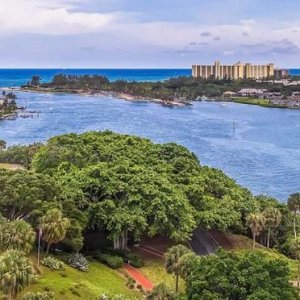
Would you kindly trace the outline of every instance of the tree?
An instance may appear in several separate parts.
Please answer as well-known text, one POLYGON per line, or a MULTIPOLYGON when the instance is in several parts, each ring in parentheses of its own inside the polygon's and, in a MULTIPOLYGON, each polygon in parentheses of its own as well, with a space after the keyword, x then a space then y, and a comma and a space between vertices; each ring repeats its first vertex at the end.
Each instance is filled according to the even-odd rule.
POLYGON ((165 267, 167 272, 171 274, 174 274, 176 278, 176 286, 175 290, 177 294, 178 292, 179 282, 179 278, 182 274, 182 271, 184 266, 182 262, 183 257, 191 252, 188 248, 182 245, 178 245, 170 248, 167 252, 165 256, 165 267))
POLYGON ((148 300, 175 300, 175 296, 172 290, 170 290, 170 288, 163 283, 160 283, 154 287, 150 293, 146 298, 148 300))
POLYGON ((2 152, 6 147, 6 142, 4 140, 0 140, 0 152, 2 152))
POLYGON ((286 259, 278 257, 274 258, 274 255, 264 250, 250 251, 246 250, 237 252, 231 252, 220 250, 214 255, 203 256, 197 261, 193 265, 192 271, 186 280, 186 291, 188 300, 218 300, 216 299, 263 300, 267 299, 274 300, 294 300, 299 299, 297 291, 289 282, 290 270, 286 259))
POLYGON ((0 249, 3 251, 10 249, 21 251, 25 253, 29 253, 33 246, 35 239, 35 233, 32 228, 30 224, 22 220, 16 220, 14 221, 5 221, 0 224, 0 249))
POLYGON ((40 221, 40 225, 39 225, 42 232, 42 238, 46 243, 47 241, 47 248, 46 253, 48 256, 49 250, 50 248, 53 243, 57 243, 61 241, 65 238, 67 230, 70 226, 70 222, 68 218, 64 218, 61 211, 58 209, 51 209, 42 217, 40 221))
POLYGON ((256 237, 263 229, 265 224, 265 218, 262 214, 258 213, 256 214, 252 213, 247 216, 246 221, 247 226, 251 229, 252 234, 253 238, 253 249, 255 249, 256 237))
POLYGON ((33 75, 30 83, 32 86, 39 86, 40 84, 41 77, 39 76, 34 75, 34 77, 33 75))
POLYGON ((18 220, 22 219, 28 221, 35 226, 39 216, 43 215, 46 210, 53 204, 60 191, 59 187, 55 180, 46 175, 33 173, 28 171, 9 171, 0 169, 0 210, 3 216, 9 220, 18 220))
POLYGON ((299 213, 300 207, 300 193, 294 193, 289 196, 287 203, 289 209, 293 214, 293 226, 294 236, 296 239, 297 235, 296 223, 297 215, 298 211, 299 213))
POLYGON ((31 283, 34 277, 34 271, 32 265, 29 260, 29 259, 24 256, 21 251, 13 250, 7 250, 4 254, 0 256, 0 287, 2 291, 8 295, 8 299, 13 299, 20 291, 31 283))
POLYGON ((265 218, 265 227, 267 230, 267 246, 269 249, 270 245, 270 236, 273 230, 277 227, 278 227, 281 221, 282 217, 280 210, 274 207, 268 207, 263 211, 263 215, 265 218))

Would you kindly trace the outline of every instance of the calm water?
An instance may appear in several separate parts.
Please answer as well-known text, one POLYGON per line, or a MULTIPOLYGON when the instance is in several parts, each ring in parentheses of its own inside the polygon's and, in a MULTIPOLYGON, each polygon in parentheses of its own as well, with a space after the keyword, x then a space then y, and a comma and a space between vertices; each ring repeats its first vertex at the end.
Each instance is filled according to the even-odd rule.
POLYGON ((157 142, 177 142, 185 146, 198 155, 202 164, 220 168, 237 180, 241 184, 251 189, 255 194, 260 193, 269 194, 284 201, 291 192, 300 191, 300 111, 292 110, 263 108, 255 106, 242 105, 230 103, 227 107, 222 107, 217 103, 195 103, 192 107, 180 108, 164 107, 158 104, 143 102, 134 103, 112 98, 58 94, 23 93, 18 92, 18 104, 25 105, 30 109, 41 111, 39 118, 20 119, 2 122, 0 129, 0 139, 6 140, 9 145, 18 144, 27 144, 39 141, 44 141, 52 136, 69 132, 82 132, 90 130, 101 130, 108 129, 118 132, 138 135, 150 138, 157 142))

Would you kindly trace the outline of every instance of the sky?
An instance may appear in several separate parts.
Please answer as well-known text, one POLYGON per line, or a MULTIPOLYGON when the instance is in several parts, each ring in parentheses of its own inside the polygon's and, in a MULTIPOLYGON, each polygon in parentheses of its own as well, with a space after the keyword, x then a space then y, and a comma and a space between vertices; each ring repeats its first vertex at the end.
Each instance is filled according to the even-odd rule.
POLYGON ((123 0, 0 0, 0 68, 190 68, 192 64, 211 64, 216 60, 231 64, 238 61, 254 63, 265 63, 274 62, 277 67, 288 68, 300 68, 300 0, 123 0))

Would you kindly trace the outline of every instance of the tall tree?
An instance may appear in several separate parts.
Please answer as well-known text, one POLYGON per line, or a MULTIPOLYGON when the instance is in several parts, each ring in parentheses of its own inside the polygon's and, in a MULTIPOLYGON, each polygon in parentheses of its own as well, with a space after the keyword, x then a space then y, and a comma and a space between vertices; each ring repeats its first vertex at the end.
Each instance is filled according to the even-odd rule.
POLYGON ((253 214, 255 213, 252 213, 247 216, 246 221, 247 226, 251 229, 253 240, 253 251, 255 248, 256 240, 256 236, 263 230, 265 223, 265 216, 264 218, 263 214, 259 213, 253 214))
POLYGON ((46 243, 47 241, 47 248, 46 253, 48 256, 49 250, 52 244, 57 243, 61 241, 65 238, 67 230, 70 226, 70 222, 68 218, 64 218, 61 211, 58 209, 51 209, 41 218, 40 223, 40 228, 42 232, 42 238, 46 243))
POLYGON ((34 271, 32 265, 29 260, 29 259, 24 256, 21 251, 13 250, 7 250, 0 258, 0 289, 7 295, 9 300, 14 299, 18 292, 19 292, 24 288, 29 285, 34 277, 34 271))
POLYGON ((182 274, 183 269, 184 267, 183 260, 184 256, 191 253, 192 252, 188 248, 183 245, 178 245, 171 247, 167 252, 165 256, 165 267, 167 272, 171 274, 174 274, 176 278, 176 285, 175 289, 176 293, 178 293, 179 283, 179 278, 182 274))
POLYGON ((21 251, 25 253, 29 253, 33 246, 35 239, 35 233, 32 228, 30 224, 22 220, 17 220, 13 221, 7 221, 1 222, 0 227, 0 243, 1 241, 0 248, 2 250, 6 250, 10 249, 17 250, 21 251))
POLYGON ((279 226, 282 218, 282 214, 281 214, 280 210, 274 207, 268 207, 263 211, 263 215, 265 218, 265 227, 267 230, 267 246, 269 249, 270 245, 270 236, 272 232, 275 228, 279 226))
POLYGON ((296 239, 297 235, 296 223, 297 215, 298 211, 299 213, 300 207, 300 193, 294 193, 289 196, 287 203, 289 209, 293 214, 293 226, 294 236, 296 239))

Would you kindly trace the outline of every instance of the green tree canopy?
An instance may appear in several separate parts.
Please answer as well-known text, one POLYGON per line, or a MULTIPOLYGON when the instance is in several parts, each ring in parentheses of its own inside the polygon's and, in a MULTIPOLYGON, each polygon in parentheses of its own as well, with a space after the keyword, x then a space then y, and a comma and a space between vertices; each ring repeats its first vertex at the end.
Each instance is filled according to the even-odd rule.
POLYGON ((196 226, 200 225, 206 228, 212 228, 225 229, 229 227, 239 229, 244 228, 246 215, 255 209, 256 203, 248 190, 242 188, 219 170, 201 166, 196 156, 185 148, 174 143, 162 144, 155 144, 147 139, 105 131, 103 132, 90 132, 82 134, 68 134, 52 138, 44 146, 40 147, 33 160, 33 169, 40 173, 49 175, 56 179, 63 188, 61 195, 63 199, 72 200, 80 210, 88 215, 90 228, 100 227, 108 230, 112 239, 121 238, 127 231, 137 237, 143 232, 147 232, 151 236, 158 234, 163 234, 180 241, 189 239, 196 226))
POLYGON ((202 257, 197 261, 193 261, 192 270, 186 281, 187 295, 189 300, 226 299, 232 300, 237 299, 241 300, 256 299, 270 299, 279 300, 283 299, 290 300, 299 299, 297 291, 289 282, 289 268, 287 262, 281 259, 274 259, 265 252, 261 251, 228 252, 220 250, 214 255, 202 257))

